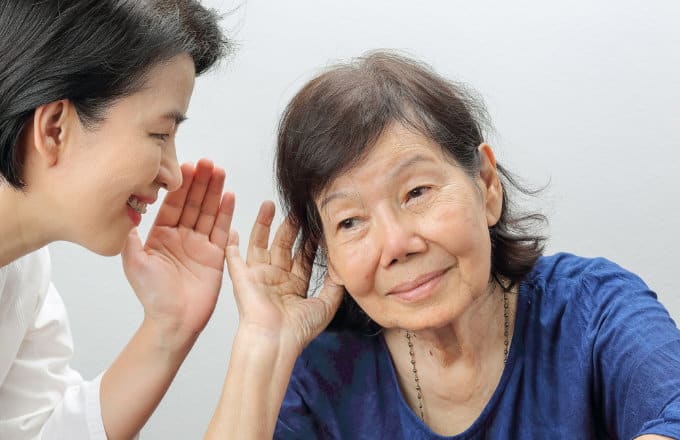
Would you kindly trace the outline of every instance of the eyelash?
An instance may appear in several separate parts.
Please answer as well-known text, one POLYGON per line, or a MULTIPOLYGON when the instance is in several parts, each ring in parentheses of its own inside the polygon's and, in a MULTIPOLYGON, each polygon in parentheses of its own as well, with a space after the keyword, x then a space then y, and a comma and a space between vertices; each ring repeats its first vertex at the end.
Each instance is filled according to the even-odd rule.
POLYGON ((409 200, 420 197, 427 191, 431 188, 427 186, 418 186, 408 191, 406 199, 409 200))
POLYGON ((355 222, 358 220, 354 217, 350 218, 345 219, 338 223, 338 229, 351 229, 354 225, 355 227, 355 222))
POLYGON ((161 133, 151 133, 151 137, 158 139, 162 141, 166 141, 169 137, 170 136, 169 134, 161 133))

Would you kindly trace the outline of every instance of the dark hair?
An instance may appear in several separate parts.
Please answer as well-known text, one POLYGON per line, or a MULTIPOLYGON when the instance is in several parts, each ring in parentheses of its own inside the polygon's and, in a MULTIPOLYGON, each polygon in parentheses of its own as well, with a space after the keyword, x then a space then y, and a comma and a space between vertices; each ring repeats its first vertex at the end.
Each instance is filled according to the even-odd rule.
POLYGON ((230 45, 220 29, 216 12, 205 8, 196 0, 4 0, 0 6, 0 177, 17 189, 23 188, 23 152, 18 144, 20 134, 27 120, 39 106, 62 99, 70 99, 82 122, 91 125, 101 120, 106 109, 116 100, 134 93, 143 86, 146 73, 156 64, 186 52, 193 58, 197 75, 208 69, 229 50, 230 45))
MULTIPOLYGON (((480 160, 478 146, 484 142, 483 128, 489 123, 484 106, 465 86, 448 81, 417 61, 389 52, 373 52, 350 63, 336 66, 313 79, 303 87, 288 105, 280 121, 276 162, 277 184, 284 208, 300 230, 298 245, 308 263, 325 267, 322 225, 314 200, 337 176, 360 163, 386 128, 396 122, 412 128, 438 143, 446 154, 472 176, 479 172, 480 160)), ((504 167, 497 165, 504 191, 500 219, 489 231, 491 242, 491 276, 506 290, 510 290, 528 274, 543 251, 545 238, 533 232, 534 226, 547 220, 539 213, 520 215, 514 214, 508 192, 512 188, 527 195, 536 193, 522 187, 504 167)), ((343 301, 329 328, 344 328, 372 332, 380 329, 358 306, 346 291, 343 301)))

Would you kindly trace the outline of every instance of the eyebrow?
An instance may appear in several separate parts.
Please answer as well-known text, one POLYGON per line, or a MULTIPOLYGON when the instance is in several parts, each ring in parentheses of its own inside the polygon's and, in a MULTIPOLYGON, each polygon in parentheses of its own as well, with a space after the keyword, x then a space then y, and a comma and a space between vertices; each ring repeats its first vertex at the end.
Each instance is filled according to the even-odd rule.
MULTIPOLYGON (((416 164, 423 162, 432 162, 432 158, 418 154, 405 160, 398 164, 388 175, 388 179, 392 180, 402 173, 408 168, 416 164)), ((354 195, 353 193, 343 192, 335 192, 323 198, 320 204, 320 210, 321 210, 332 201, 337 199, 350 198, 354 195)))
POLYGON ((352 194, 345 192, 337 192, 325 197, 324 198, 320 204, 320 211, 324 209, 324 207, 330 203, 332 201, 337 199, 350 198, 352 197, 352 194))
POLYGON ((187 119, 186 115, 181 112, 177 111, 171 111, 167 113, 165 113, 162 117, 162 119, 168 119, 173 120, 177 127, 178 126, 183 122, 187 120, 187 119))
POLYGON ((394 168, 388 175, 389 178, 392 179, 396 178, 399 174, 403 173, 406 169, 416 164, 423 162, 433 162, 432 158, 419 154, 414 156, 407 159, 403 161, 394 168))

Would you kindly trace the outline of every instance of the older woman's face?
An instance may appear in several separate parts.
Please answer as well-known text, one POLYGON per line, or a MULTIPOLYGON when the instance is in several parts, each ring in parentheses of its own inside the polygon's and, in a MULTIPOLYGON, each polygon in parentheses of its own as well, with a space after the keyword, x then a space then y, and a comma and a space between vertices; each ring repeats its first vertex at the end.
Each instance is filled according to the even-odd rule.
POLYGON ((480 149, 482 164, 481 171, 473 178, 451 160, 433 140, 395 124, 385 132, 360 165, 336 179, 315 201, 321 215, 328 256, 329 272, 335 282, 343 285, 367 314, 382 327, 417 329, 440 327, 452 321, 487 289, 490 271, 490 240, 488 228, 498 221, 502 195, 491 150, 484 144, 480 149))

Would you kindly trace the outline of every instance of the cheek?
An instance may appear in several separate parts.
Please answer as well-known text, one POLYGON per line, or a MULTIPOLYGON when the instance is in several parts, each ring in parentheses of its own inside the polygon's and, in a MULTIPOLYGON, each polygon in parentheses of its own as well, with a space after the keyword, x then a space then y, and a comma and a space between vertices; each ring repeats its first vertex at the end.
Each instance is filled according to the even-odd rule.
POLYGON ((343 284, 352 295, 362 296, 372 289, 374 278, 376 265, 375 250, 370 245, 362 243, 363 244, 356 244, 340 246, 335 249, 329 249, 329 263, 331 264, 339 282, 343 284))
POLYGON ((490 257, 491 247, 488 229, 484 212, 475 204, 456 203, 449 205, 447 209, 443 209, 438 212, 431 224, 433 229, 430 230, 429 235, 439 237, 440 242, 447 252, 456 258, 460 267, 460 272, 463 282, 476 285, 480 283, 484 284, 488 278, 490 267, 490 257))

